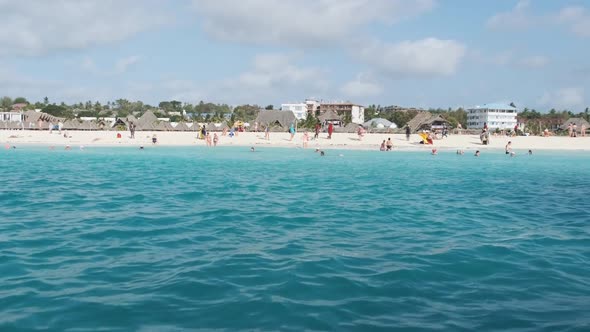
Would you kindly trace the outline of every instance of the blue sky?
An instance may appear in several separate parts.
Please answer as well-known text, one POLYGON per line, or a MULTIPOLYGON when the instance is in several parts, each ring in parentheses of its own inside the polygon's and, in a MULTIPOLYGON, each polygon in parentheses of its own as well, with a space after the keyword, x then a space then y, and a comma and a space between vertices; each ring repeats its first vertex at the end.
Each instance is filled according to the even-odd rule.
POLYGON ((54 0, 0 0, 0 43, 0 95, 23 96, 35 102, 46 97, 55 102, 102 101, 124 98, 156 104, 160 101, 173 99, 194 103, 203 100, 231 104, 254 103, 262 105, 301 101, 309 97, 327 100, 349 100, 357 103, 427 107, 447 107, 470 106, 491 102, 514 102, 519 106, 546 111, 551 108, 581 111, 590 105, 590 5, 589 1, 511 0, 484 1, 454 0, 165 0, 54 0))

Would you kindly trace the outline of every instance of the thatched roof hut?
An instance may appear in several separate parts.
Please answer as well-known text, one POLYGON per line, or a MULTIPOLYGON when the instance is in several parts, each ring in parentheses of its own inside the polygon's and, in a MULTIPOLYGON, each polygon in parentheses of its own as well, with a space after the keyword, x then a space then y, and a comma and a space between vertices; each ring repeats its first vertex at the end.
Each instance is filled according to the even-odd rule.
POLYGON ((419 130, 422 124, 432 118, 432 114, 429 112, 419 112, 413 119, 409 121, 406 125, 410 128, 411 132, 415 132, 419 130))
POLYGON ((573 118, 570 118, 560 126, 560 129, 564 130, 568 130, 568 125, 571 124, 575 124, 577 128, 577 130, 581 130, 582 125, 583 126, 587 129, 590 129, 590 123, 584 119, 582 118, 577 118, 571 117, 573 118))
POLYGON ((260 111, 255 121, 264 126, 276 127, 287 128, 292 124, 294 124, 297 120, 295 116, 292 111, 267 110, 263 110, 265 111, 260 111))
POLYGON ((329 110, 322 114, 323 115, 318 116, 318 120, 323 123, 327 122, 328 121, 342 121, 343 119, 343 117, 339 115, 334 111, 333 110, 329 110))
POLYGON ((355 123, 350 123, 343 127, 335 127, 334 130, 335 132, 340 133, 356 133, 360 125, 355 123))
POLYGON ((154 113, 149 110, 148 110, 140 117, 138 121, 141 123, 150 122, 152 123, 158 121, 158 120, 154 113))
POLYGON ((418 130, 426 130, 439 129, 443 127, 444 126, 449 124, 450 123, 439 114, 432 116, 421 123, 419 125, 417 129, 418 130))
POLYGON ((59 118, 43 112, 37 112, 33 110, 30 110, 24 113, 25 117, 25 122, 36 123, 40 120, 40 121, 49 122, 56 122, 60 119, 59 118))
POLYGON ((179 122, 174 129, 176 131, 189 131, 189 127, 187 126, 185 122, 179 122))
POLYGON ((68 130, 76 130, 79 128, 80 122, 76 119, 69 119, 71 120, 66 120, 63 124, 63 129, 68 130))

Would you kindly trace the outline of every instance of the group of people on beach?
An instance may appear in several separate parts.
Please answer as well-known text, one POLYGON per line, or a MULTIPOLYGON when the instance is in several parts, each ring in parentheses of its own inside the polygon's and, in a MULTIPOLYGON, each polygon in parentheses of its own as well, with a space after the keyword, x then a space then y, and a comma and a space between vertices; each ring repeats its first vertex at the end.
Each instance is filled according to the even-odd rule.
MULTIPOLYGON (((568 124, 568 131, 569 137, 577 137, 578 128, 576 123, 573 122, 568 124)), ((586 136, 586 128, 585 124, 581 124, 580 129, 580 136, 582 137, 586 136)))

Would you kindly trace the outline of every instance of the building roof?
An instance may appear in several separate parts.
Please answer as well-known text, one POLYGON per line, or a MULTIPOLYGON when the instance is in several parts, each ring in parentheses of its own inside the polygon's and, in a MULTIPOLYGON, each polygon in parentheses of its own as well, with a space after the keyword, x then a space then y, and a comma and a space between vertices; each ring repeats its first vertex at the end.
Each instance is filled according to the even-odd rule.
POLYGON ((255 121, 263 125, 273 125, 277 123, 282 127, 286 128, 297 121, 293 111, 265 110, 264 111, 260 111, 255 121))
POLYGON ((383 127, 388 128, 393 124, 393 123, 386 119, 380 118, 375 118, 367 121, 362 125, 365 127, 369 127, 367 128, 373 127, 377 127, 380 123, 383 127))
POLYGON ((322 122, 333 120, 343 121, 342 120, 342 116, 338 115, 335 111, 331 110, 329 110, 327 111, 318 117, 318 121, 319 120, 322 122))
POLYGON ((485 104, 480 106, 476 106, 469 109, 483 109, 502 110, 510 110, 517 111, 517 108, 504 103, 488 103, 490 104, 485 104))
POLYGON ((421 126, 424 122, 432 118, 432 114, 429 112, 419 112, 415 117, 406 124, 410 129, 413 132, 417 131, 421 126))
POLYGON ((585 129, 590 129, 590 123, 584 119, 582 118, 577 118, 571 117, 573 118, 570 118, 562 124, 560 128, 564 130, 567 130, 570 123, 574 123, 577 127, 578 130, 580 130, 582 125, 583 125, 587 128, 585 129))
POLYGON ((179 122, 174 129, 176 131, 188 131, 190 130, 188 126, 187 126, 185 122, 179 122))

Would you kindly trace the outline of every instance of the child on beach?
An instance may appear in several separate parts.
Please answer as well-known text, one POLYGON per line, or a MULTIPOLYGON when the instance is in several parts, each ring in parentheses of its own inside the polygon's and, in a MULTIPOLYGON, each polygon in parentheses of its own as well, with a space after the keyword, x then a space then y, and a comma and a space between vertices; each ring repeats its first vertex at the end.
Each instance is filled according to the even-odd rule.
POLYGON ((305 131, 303 137, 303 148, 307 148, 308 144, 309 136, 307 131, 305 131))

